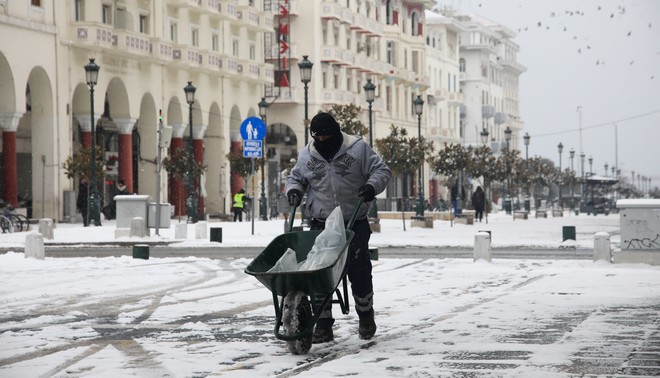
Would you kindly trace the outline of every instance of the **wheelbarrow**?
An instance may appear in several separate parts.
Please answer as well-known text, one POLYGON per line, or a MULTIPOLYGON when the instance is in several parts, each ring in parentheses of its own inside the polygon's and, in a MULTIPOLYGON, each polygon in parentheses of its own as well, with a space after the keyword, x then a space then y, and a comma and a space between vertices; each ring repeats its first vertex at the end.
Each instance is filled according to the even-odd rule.
POLYGON ((355 232, 351 230, 363 201, 359 199, 346 227, 346 241, 336 259, 332 264, 322 269, 285 272, 268 272, 289 248, 295 250, 297 262, 305 260, 321 230, 292 232, 296 207, 292 207, 288 226, 289 232, 278 236, 246 267, 245 273, 254 276, 272 292, 276 318, 274 333, 278 339, 286 341, 288 350, 295 355, 305 354, 311 349, 313 329, 323 310, 329 303, 338 303, 343 314, 349 314, 348 289, 346 275, 348 268, 348 249, 355 232), (342 292, 338 287, 343 280, 342 292), (310 302, 310 298, 317 299, 310 302))

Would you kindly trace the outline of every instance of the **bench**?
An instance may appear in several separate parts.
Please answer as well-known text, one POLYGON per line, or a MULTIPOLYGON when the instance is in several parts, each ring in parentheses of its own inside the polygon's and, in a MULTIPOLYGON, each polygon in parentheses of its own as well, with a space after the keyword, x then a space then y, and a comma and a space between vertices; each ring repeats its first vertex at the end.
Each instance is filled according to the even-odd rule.
POLYGON ((546 218, 548 217, 547 210, 545 209, 537 209, 535 212, 535 218, 546 218))
POLYGON ((473 225, 474 223, 474 213, 464 213, 462 214, 458 214, 455 219, 453 223, 460 224, 473 225))
POLYGON ((528 212, 526 211, 514 211, 514 219, 520 219, 527 220, 528 218, 528 212))

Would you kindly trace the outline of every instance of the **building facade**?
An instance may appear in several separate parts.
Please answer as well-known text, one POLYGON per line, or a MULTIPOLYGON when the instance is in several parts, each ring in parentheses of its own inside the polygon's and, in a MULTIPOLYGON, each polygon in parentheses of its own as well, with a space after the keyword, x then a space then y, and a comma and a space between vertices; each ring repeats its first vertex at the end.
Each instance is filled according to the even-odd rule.
MULTIPOLYGON (((204 195, 198 206, 207 214, 229 214, 232 194, 244 187, 250 196, 259 197, 263 186, 271 215, 281 193, 283 176, 308 140, 308 121, 316 113, 344 103, 362 106, 361 120, 368 125, 369 109, 363 88, 368 79, 377 87, 373 104, 371 142, 387 136, 393 124, 416 138, 418 131, 440 148, 445 142, 475 144, 479 130, 486 128, 497 143, 506 125, 518 132, 523 126, 518 113, 518 77, 525 69, 515 61, 518 46, 510 40, 514 35, 505 28, 471 16, 431 13, 434 0, 77 0, 62 2, 51 0, 0 0, 0 128, 3 134, 0 197, 13 206, 29 206, 33 217, 48 217, 61 220, 72 215, 66 197, 77 190, 78 183, 66 176, 61 164, 82 147, 92 146, 92 124, 98 146, 105 152, 106 172, 101 190, 106 204, 112 198, 114 183, 123 178, 131 190, 173 204, 177 215, 186 214, 184 181, 169 178, 163 170, 157 181, 158 132, 160 125, 173 127, 173 137, 167 155, 192 143, 195 159, 206 166, 206 173, 197 190, 204 195), (265 168, 249 181, 231 173, 227 153, 241 150, 240 124, 246 117, 259 116, 259 103, 266 101, 265 168), (84 67, 92 57, 101 68, 93 99, 86 81, 84 67), (299 64, 305 60, 313 65, 310 79, 303 84, 299 64), (419 126, 412 102, 419 95, 425 101, 419 126), (188 103, 183 89, 190 81, 196 88, 194 102, 188 103)), ((395 180, 379 198, 379 210, 411 209, 418 190, 416 180, 395 180)), ((424 192, 437 202, 439 178, 425 168, 424 192)))
POLYGON ((183 183, 168 180, 163 172, 162 187, 156 188, 157 131, 161 112, 164 124, 174 128, 171 150, 187 145, 192 133, 195 159, 207 166, 205 196, 200 203, 208 213, 227 212, 230 201, 229 168, 225 156, 229 151, 231 135, 238 134, 241 121, 248 116, 258 115, 257 107, 265 86, 273 83, 273 67, 264 60, 264 34, 273 33, 272 16, 264 11, 263 1, 178 0, 150 1, 139 0, 107 1, 78 0, 62 2, 50 0, 5 0, 0 2, 0 78, 3 90, 0 96, 0 127, 2 131, 2 198, 13 206, 29 205, 34 217, 65 218, 64 192, 76 190, 77 183, 67 178, 61 164, 82 146, 91 147, 92 121, 95 126, 97 145, 106 152, 107 173, 101 189, 105 203, 111 199, 114 182, 124 178, 130 191, 155 196, 159 189, 163 199, 174 205, 178 214, 183 213, 183 183), (92 111, 90 91, 86 83, 84 67, 91 57, 100 67, 92 111), (183 89, 189 81, 197 88, 194 103, 188 105, 183 89))

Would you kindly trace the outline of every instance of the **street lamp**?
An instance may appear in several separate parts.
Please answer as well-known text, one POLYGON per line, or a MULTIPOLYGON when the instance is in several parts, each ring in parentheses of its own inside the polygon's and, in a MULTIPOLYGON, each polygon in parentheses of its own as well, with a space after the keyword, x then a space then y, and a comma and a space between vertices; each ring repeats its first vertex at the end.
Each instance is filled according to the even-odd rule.
MULTIPOLYGON (((267 215, 267 201, 265 193, 265 157, 263 153, 265 149, 265 143, 266 141, 264 137, 264 141, 262 145, 261 172, 261 194, 259 202, 260 202, 260 220, 268 220, 267 215)), ((260 116, 267 128, 267 110, 269 105, 263 96, 261 100, 258 104, 260 116)))
POLYGON ((604 164, 605 175, 607 178, 608 174, 608 170, 609 164, 607 163, 604 164))
MULTIPOLYGON (((308 55, 303 55, 303 60, 297 63, 300 71, 301 82, 304 84, 304 136, 305 147, 308 143, 308 128, 310 121, 308 115, 308 85, 311 80, 313 63, 308 60, 308 55)), ((305 208, 307 200, 307 191, 303 196, 301 210, 301 226, 309 226, 309 215, 305 208)))
MULTIPOLYGON (((416 214, 419 218, 424 216, 424 204, 423 181, 423 162, 424 161, 420 160, 420 164, 418 176, 418 191, 417 210, 416 214)), ((417 96, 413 101, 414 111, 418 118, 418 141, 420 149, 420 155, 421 153, 421 117, 423 109, 424 102, 419 94, 417 96)))
POLYGON ((487 144, 489 135, 489 132, 484 128, 480 133, 482 144, 483 142, 484 146, 487 144))
POLYGON ((375 92, 376 86, 372 83, 371 79, 367 79, 367 83, 363 87, 365 93, 366 99, 369 105, 369 144, 373 149, 373 139, 372 110, 372 104, 375 99, 375 92))
MULTIPOLYGON (((376 86, 372 83, 371 79, 367 79, 367 81, 363 88, 365 93, 366 99, 369 105, 368 109, 369 123, 369 144, 372 149, 373 147, 373 127, 372 108, 372 104, 375 99, 375 92, 376 86)), ((375 199, 372 203, 369 213, 369 218, 378 218, 377 209, 377 202, 375 199)))
POLYGON ((563 150, 564 145, 560 142, 557 147, 558 148, 559 156, 559 180, 558 184, 559 190, 559 209, 561 210, 563 209, 562 188, 562 161, 561 157, 563 150))
POLYGON ((90 102, 91 124, 92 143, 91 150, 91 172, 90 185, 88 193, 88 207, 86 224, 88 225, 93 221, 95 226, 101 226, 100 217, 100 199, 98 195, 97 188, 96 166, 97 162, 96 149, 96 138, 94 114, 94 87, 97 83, 100 66, 96 64, 94 58, 89 58, 89 63, 84 66, 86 74, 86 82, 90 90, 90 102))
MULTIPOLYGON (((512 214, 512 205, 509 191, 510 189, 510 173, 509 158, 510 157, 506 156, 507 180, 507 187, 505 193, 505 210, 506 214, 512 214), (507 197, 509 197, 508 200, 508 207, 507 204, 507 197)), ((508 125, 504 131, 506 144, 507 156, 510 151, 510 142, 512 134, 512 131, 508 125)))
POLYGON ((574 167, 573 163, 575 154, 575 151, 572 147, 569 153, 571 168, 571 180, 570 184, 571 194, 571 198, 569 202, 570 210, 570 211, 574 211, 574 188, 573 179, 575 175, 573 166, 574 167))
POLYGON ((589 176, 593 175, 592 167, 593 161, 593 157, 591 156, 589 156, 588 160, 590 168, 589 172, 589 176))
POLYGON ((581 177, 582 181, 581 186, 581 193, 580 198, 581 196, 580 206, 580 210, 582 211, 585 199, 585 170, 584 172, 585 156, 586 156, 584 152, 580 152, 581 168, 581 177))
MULTIPOLYGON (((526 169, 529 170, 528 155, 528 151, 530 140, 531 138, 527 131, 523 137, 524 143, 526 150, 526 169)), ((529 195, 529 186, 530 188, 529 182, 527 186, 527 191, 525 201, 524 203, 525 211, 529 212, 531 209, 529 195)))
POLYGON ((308 55, 303 55, 303 60, 298 63, 298 65, 300 72, 301 81, 304 85, 304 112, 305 118, 304 117, 305 136, 304 138, 306 146, 308 143, 308 127, 310 121, 308 115, 308 85, 311 80, 313 63, 308 60, 308 55))
POLYGON ((197 203, 196 199, 193 169, 194 152, 193 141, 193 106, 196 89, 189 80, 188 83, 183 89, 186 96, 186 101, 189 106, 189 170, 187 180, 188 187, 187 206, 187 212, 188 220, 192 223, 197 223, 197 203))

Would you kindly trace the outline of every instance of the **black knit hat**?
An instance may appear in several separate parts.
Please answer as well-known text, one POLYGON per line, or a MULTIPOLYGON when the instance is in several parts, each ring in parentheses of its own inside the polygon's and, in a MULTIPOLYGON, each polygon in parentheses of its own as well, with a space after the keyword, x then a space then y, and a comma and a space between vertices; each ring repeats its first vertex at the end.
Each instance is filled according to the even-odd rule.
POLYGON ((319 136, 328 136, 335 135, 340 133, 340 127, 338 123, 333 116, 329 113, 319 113, 312 118, 310 128, 310 134, 312 137, 319 136))

